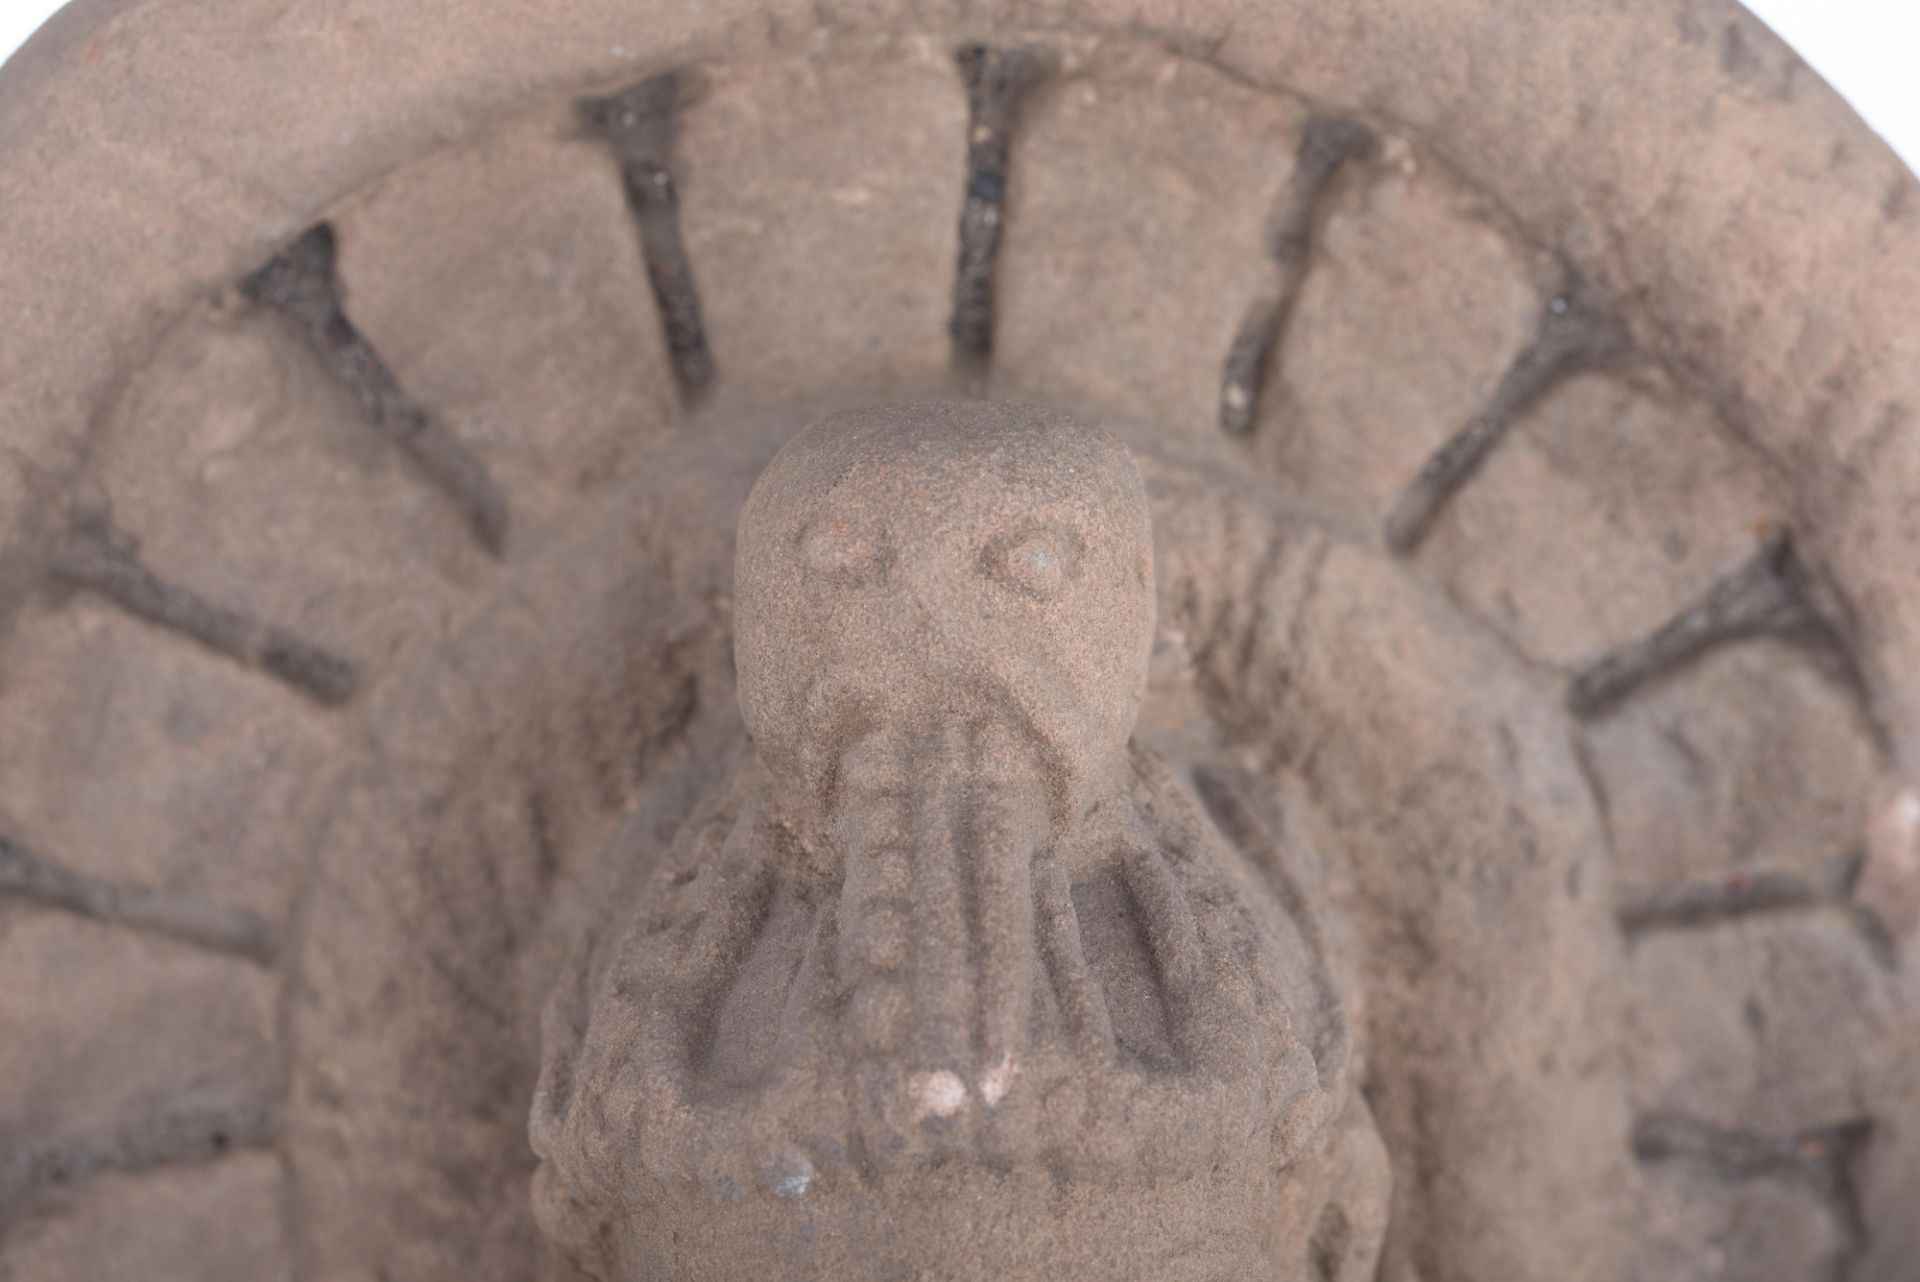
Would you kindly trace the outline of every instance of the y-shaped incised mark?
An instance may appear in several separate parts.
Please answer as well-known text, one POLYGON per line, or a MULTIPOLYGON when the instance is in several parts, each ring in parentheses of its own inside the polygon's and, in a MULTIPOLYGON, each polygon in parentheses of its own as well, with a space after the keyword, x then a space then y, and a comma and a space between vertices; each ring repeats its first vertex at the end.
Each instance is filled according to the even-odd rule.
POLYGON ((956 363, 969 369, 986 365, 992 353, 994 321, 994 275, 1010 172, 1010 144, 1012 130, 1022 96, 1043 77, 1048 63, 1040 50, 1022 47, 1004 48, 970 43, 958 50, 955 57, 966 87, 969 110, 965 191, 959 227, 959 245, 950 329, 956 363))
POLYGON ((1315 220, 1334 176, 1347 161, 1364 153, 1374 140, 1371 131, 1355 120, 1318 115, 1309 120, 1304 129, 1285 204, 1271 232, 1268 247, 1270 262, 1266 280, 1246 311, 1224 362, 1218 422, 1227 433, 1246 434, 1254 423, 1266 373, 1306 276, 1315 220))
POLYGON ((1711 586, 1700 598, 1650 634, 1599 658, 1572 682, 1567 697, 1569 709, 1584 720, 1602 715, 1647 683, 1686 664, 1718 646, 1759 637, 1773 637, 1803 646, 1865 706, 1862 683, 1836 626, 1816 606, 1812 576, 1795 551, 1790 533, 1783 529, 1770 534, 1749 562, 1711 586))
POLYGON ((400 385, 380 356, 347 316, 336 273, 336 240, 331 223, 317 223, 240 283, 247 298, 276 310, 288 319, 330 376, 349 392, 366 421, 400 447, 434 485, 460 508, 477 542, 495 558, 504 554, 509 518, 507 503, 482 464, 466 446, 400 385))
POLYGON ((1624 325, 1605 311, 1579 278, 1572 275, 1547 305, 1534 340, 1511 362, 1484 408, 1426 462, 1386 522, 1385 537, 1389 548, 1402 554, 1414 550, 1446 503, 1477 471, 1519 416, 1566 377, 1617 362, 1629 351, 1630 338, 1624 325))
POLYGON ((665 334, 671 368, 684 396, 697 397, 714 381, 715 369, 704 326, 699 293, 680 231, 678 198, 671 164, 681 93, 681 77, 675 72, 658 74, 610 96, 583 99, 576 105, 581 119, 607 142, 619 160, 627 203, 637 225, 646 269, 665 334))
POLYGON ((324 704, 341 705, 351 699, 356 687, 356 674, 351 664, 286 630, 205 600, 190 590, 158 577, 96 520, 77 522, 65 542, 56 549, 49 568, 54 578, 95 592, 134 616, 183 635, 246 666, 264 672, 324 704))

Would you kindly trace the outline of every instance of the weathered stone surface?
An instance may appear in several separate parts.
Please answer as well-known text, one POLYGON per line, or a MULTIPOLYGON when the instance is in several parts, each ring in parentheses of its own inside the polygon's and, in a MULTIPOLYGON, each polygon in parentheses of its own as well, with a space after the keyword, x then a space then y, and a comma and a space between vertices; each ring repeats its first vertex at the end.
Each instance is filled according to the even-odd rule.
POLYGON ((371 682, 407 637, 444 626, 460 593, 474 584, 486 559, 464 530, 458 514, 396 449, 367 424, 278 317, 231 298, 192 310, 161 341, 160 348, 119 399, 97 445, 97 464, 78 498, 81 507, 100 510, 158 574, 220 604, 286 628, 352 662, 371 682))
POLYGON ((0 904, 0 961, 9 980, 0 990, 0 1018, 9 1033, 0 1055, 0 1132, 6 1144, 39 1143, 106 1126, 135 1113, 143 1103, 201 1092, 251 1097, 271 1092, 278 1071, 273 977, 249 964, 173 942, 16 903, 0 904))
POLYGON ((0 736, 0 833, 43 857, 92 878, 186 895, 278 923, 285 917, 309 847, 302 835, 325 791, 336 746, 332 738, 281 685, 123 613, 95 597, 21 612, 0 665, 0 700, 6 707, 7 732, 0 736))
POLYGON ((7 1263, 14 1277, 55 1282, 190 1282, 211 1277, 276 1278, 290 1275, 293 1259, 284 1231, 285 1200, 280 1164, 272 1154, 241 1153, 200 1168, 157 1176, 113 1176, 88 1189, 85 1196, 55 1200, 28 1220, 9 1226, 7 1263))
POLYGON ((1300 104, 1240 85, 1211 67, 1167 60, 1136 44, 1116 42, 1068 52, 1059 71, 1032 92, 1022 109, 1008 186, 1006 238, 998 275, 999 314, 994 369, 1005 388, 1067 405, 1083 402, 1166 431, 1203 436, 1214 433, 1222 364, 1265 255, 1266 230, 1291 168, 1296 135, 1307 114, 1300 104))
POLYGON ((1664 623, 1709 584, 1750 557, 1766 532, 1791 518, 1782 478, 1724 434, 1710 407, 1671 388, 1637 386, 1625 379, 1597 374, 1572 379, 1548 396, 1490 459, 1475 482, 1458 496, 1422 551, 1470 606, 1535 661, 1574 670, 1598 658, 1596 651, 1633 640, 1664 623))
POLYGON ((1802 655, 1760 643, 1706 657, 1581 732, 1597 784, 1604 791, 1620 886, 1638 889, 1783 869, 1812 874, 1859 850, 1883 765, 1851 694, 1824 677, 1802 655))
POLYGON ((675 147, 687 248, 700 289, 724 396, 750 403, 813 395, 829 385, 819 371, 833 368, 832 386, 873 391, 938 383, 945 376, 948 352, 946 328, 961 191, 965 106, 948 48, 934 39, 911 36, 876 47, 826 48, 815 58, 765 57, 714 67, 696 82, 675 147))
MULTIPOLYGON (((1362 961, 1351 1007, 1397 1188, 1379 1277, 1906 1278, 1919 1143, 1908 843, 1890 820, 1920 761, 1920 606, 1910 573, 1920 490, 1920 189, 1782 45, 1724 0, 1393 4, 1137 6, 715 0, 666 9, 587 3, 530 23, 519 5, 187 6, 84 0, 0 76, 0 282, 0 834, 92 877, 256 915, 285 945, 276 966, 49 912, 10 870, 0 929, 35 983, 4 1000, 42 1039, 19 1052, 36 1116, 78 1118, 212 1075, 272 1040, 289 1076, 286 1219, 307 1276, 522 1277, 548 1270, 525 1199, 533 1014, 567 939, 612 891, 589 871, 621 816, 661 848, 741 748, 729 662, 731 523, 753 471, 819 408, 941 381, 967 153, 966 92, 949 54, 961 39, 1036 45, 1058 74, 1033 86, 1009 145, 990 387, 1110 420, 1150 451, 1163 603, 1141 740, 1232 771, 1268 824, 1322 851, 1313 883, 1362 961), (489 468, 514 514, 504 562, 488 555, 392 433, 378 433, 277 318, 240 301, 234 283, 323 217, 336 222, 347 311, 403 385, 489 468), (615 169, 573 100, 681 68, 680 217, 722 375, 703 414, 677 394, 615 169), (102 515, 159 579, 352 660, 362 681, 331 706, 241 664, 48 579, 75 516, 102 515), (1784 529, 1820 611, 1824 646, 1730 637, 1584 720, 1563 710, 1570 679, 1685 609, 1784 529), (1634 341, 1608 368, 1548 382, 1404 556, 1379 553, 1381 523, 1422 465, 1497 394, 1570 266, 1634 341), (1267 264, 1259 241, 1290 178, 1307 108, 1361 120, 1378 142, 1328 185, 1250 440, 1216 432, 1224 351, 1267 264), (62 1070, 130 1002, 113 1074, 62 1070), (1825 1137, 1845 1134, 1851 1192, 1837 1192, 1825 1137), (205 1028, 205 1060, 166 1041, 205 1028)), ((85 1181, 51 1218, 1 1229, 0 1268, 30 1279, 170 1268, 197 1205, 169 1198, 229 1163, 85 1181)), ((1285 1205, 1272 1237, 1370 1273, 1373 1261, 1316 1208, 1285 1205)), ((1171 1222, 1161 1210, 1085 1220, 1117 1245, 1171 1222)), ((244 1241, 219 1276, 281 1271, 244 1241)))
POLYGON ((742 510, 736 580, 741 708, 755 750, 664 850, 632 834, 608 848, 622 891, 562 979, 546 1019, 531 1138, 544 1163, 534 1185, 543 1228, 595 1277, 850 1276, 922 1271, 969 1279, 1068 1270, 1090 1277, 1200 1278, 1305 1268, 1306 1242, 1271 1236, 1275 1205, 1287 1184, 1365 1236, 1336 1250, 1325 1276, 1362 1276, 1375 1257, 1389 1181, 1363 1101, 1350 1096, 1350 1032, 1315 907, 1289 878, 1299 859, 1292 838, 1221 840, 1172 768, 1128 741, 1145 689, 1155 610, 1151 525, 1143 484, 1125 449, 1104 433, 1039 411, 953 403, 870 407, 820 419, 775 456, 742 510), (1051 1188, 1049 1215, 1029 1210, 1051 1188))
POLYGON ((408 389, 429 405, 476 455, 511 502, 509 544, 546 538, 556 516, 633 465, 664 433, 675 413, 663 339, 623 203, 617 171, 562 104, 523 115, 371 187, 339 211, 340 271, 350 313, 408 389))
POLYGON ((1274 484, 1300 501, 1371 534, 1427 457, 1479 409, 1508 363, 1532 336, 1545 292, 1553 287, 1550 264, 1504 231, 1499 211, 1399 135, 1389 134, 1331 204, 1281 348, 1250 446, 1274 484))

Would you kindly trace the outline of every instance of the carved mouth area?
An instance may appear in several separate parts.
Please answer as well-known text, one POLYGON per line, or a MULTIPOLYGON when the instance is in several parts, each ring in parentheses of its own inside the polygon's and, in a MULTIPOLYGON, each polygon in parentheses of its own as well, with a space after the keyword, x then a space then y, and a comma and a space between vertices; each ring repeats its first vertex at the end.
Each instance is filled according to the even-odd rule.
POLYGON ((993 1089, 991 1073, 1015 1057, 1028 1024, 1034 984, 1033 860, 1053 839, 1043 748, 1034 735, 1002 716, 872 732, 857 739, 842 757, 838 804, 827 837, 843 869, 835 970, 845 1002, 845 1033, 856 1056, 921 1067, 910 1093, 922 1121, 957 1111, 968 1090, 993 1089))
POLYGON ((904 685, 875 674, 899 671, 893 666, 837 669, 816 679, 791 711, 795 723, 805 728, 797 740, 798 755, 815 813, 838 825, 842 809, 878 792, 915 791, 928 794, 942 780, 961 776, 995 793, 1013 791, 1038 795, 1053 827, 1066 825, 1073 795, 1098 773, 1103 748, 1117 757, 1124 745, 1097 743, 1085 702, 1066 675, 1041 654, 988 671, 958 666, 916 674, 904 685))

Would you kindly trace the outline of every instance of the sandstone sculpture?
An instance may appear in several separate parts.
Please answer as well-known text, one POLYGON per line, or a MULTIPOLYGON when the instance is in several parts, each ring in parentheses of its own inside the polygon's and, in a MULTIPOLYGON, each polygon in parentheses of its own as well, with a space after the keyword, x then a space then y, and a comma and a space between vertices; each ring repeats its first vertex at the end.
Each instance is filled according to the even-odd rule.
POLYGON ((759 481, 742 514, 737 573, 740 694, 755 752, 664 853, 614 845, 628 889, 551 1012, 533 1126, 546 1224, 597 1277, 615 1277, 1304 1278, 1315 1250, 1323 1279, 1371 1276, 1388 1183, 1365 1106, 1352 1092, 1346 1028, 1315 918, 1277 846, 1256 855, 1230 847, 1171 768, 1128 741, 1145 691, 1156 605, 1146 490, 1124 448, 1098 429, 989 402, 874 407, 830 416, 789 442, 759 481), (1351 1227, 1336 1246, 1283 1223, 1285 1207, 1310 1203, 1319 1218, 1351 1227))
MULTIPOLYGON (((578 1282, 574 1256, 609 1276, 682 1252, 686 1275, 821 1271, 1294 1278, 1910 1282, 1920 1238, 1920 603, 1908 549, 1920 544, 1920 189, 1835 97, 1732 0, 1297 0, 1296 4, 749 0, 553 6, 450 0, 365 5, 79 0, 0 73, 0 1274, 19 1280, 578 1282), (822 437, 779 455, 805 426, 856 406, 923 405, 899 431, 975 440, 1001 406, 1101 426, 1138 464, 1155 543, 1150 647, 1143 592, 1069 621, 1041 601, 1075 549, 1009 536, 979 572, 936 573, 858 524, 770 547, 753 514, 811 511, 822 437), (879 567, 933 591, 932 611, 1025 610, 960 694, 887 613, 841 638, 807 610, 869 611, 857 581, 879 567), (854 747, 778 704, 833 672, 823 694, 888 711, 854 747), (845 1010, 773 1003, 779 961, 853 983, 845 1010), (1071 916, 1100 1002, 1060 1001, 1058 943, 1071 916), (895 904, 927 964, 900 963, 887 881, 910 861, 929 891, 895 904), (1191 950, 1155 910, 1162 872, 1196 904, 1191 950), (828 857, 790 886, 776 818, 828 857), (892 799, 809 791, 829 762, 892 799), (886 854, 891 805, 916 812, 903 852, 886 854), (1203 1199, 1191 1174, 1212 1148, 1230 1157, 1203 1199), (861 929, 814 941, 855 900, 861 929), (1030 727, 961 712, 1025 707, 1030 727)), ((886 527, 977 554, 945 520, 1018 497, 978 478, 886 527)), ((1093 445, 1067 494, 1127 469, 1093 445)))

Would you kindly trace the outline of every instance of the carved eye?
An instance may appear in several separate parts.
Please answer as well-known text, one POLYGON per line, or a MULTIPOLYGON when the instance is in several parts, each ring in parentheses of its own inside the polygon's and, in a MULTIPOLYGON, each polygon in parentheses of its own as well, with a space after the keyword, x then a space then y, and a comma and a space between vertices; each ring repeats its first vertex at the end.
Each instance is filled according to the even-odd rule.
POLYGON ((1038 600, 1046 600, 1056 595, 1078 573, 1079 541, 1066 530, 1042 527, 1024 530, 991 541, 983 551, 981 569, 985 574, 1015 591, 1038 600))
POLYGON ((808 571, 845 586, 859 586, 883 579, 891 561, 891 546, 884 536, 869 530, 857 528, 837 519, 823 519, 804 526, 796 536, 797 548, 808 571))

